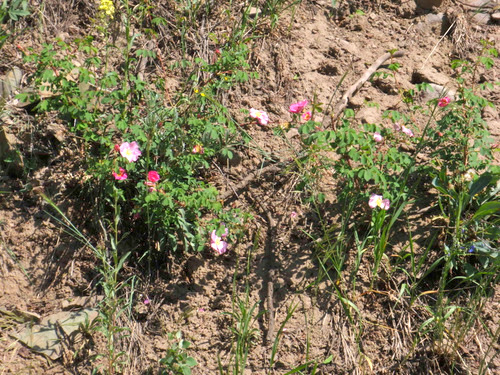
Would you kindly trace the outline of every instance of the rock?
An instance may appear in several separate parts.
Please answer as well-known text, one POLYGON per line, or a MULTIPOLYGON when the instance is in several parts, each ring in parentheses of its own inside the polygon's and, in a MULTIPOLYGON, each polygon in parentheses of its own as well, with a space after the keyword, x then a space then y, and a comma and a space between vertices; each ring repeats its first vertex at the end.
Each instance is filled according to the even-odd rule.
POLYGON ((442 24, 442 23, 444 19, 444 13, 432 14, 434 13, 430 13, 425 16, 425 23, 431 25, 438 24, 442 24))
POLYGON ((479 24, 484 25, 488 24, 491 18, 490 14, 477 12, 477 13, 474 14, 472 18, 473 19, 475 23, 479 24))
POLYGON ((0 161, 6 165, 7 170, 7 174, 12 177, 21 177, 24 172, 24 164, 22 156, 16 147, 21 143, 13 134, 8 133, 7 129, 0 125, 0 161))
POLYGON ((434 69, 430 67, 425 67, 418 70, 413 71, 412 76, 412 83, 424 83, 422 82, 432 83, 444 86, 450 83, 453 80, 446 75, 438 72, 434 69))
POLYGON ((4 77, 0 77, 0 96, 7 100, 10 96, 16 92, 20 84, 22 79, 23 73, 21 69, 17 67, 13 67, 13 69, 8 72, 4 77))
POLYGON ((66 128, 62 124, 52 123, 47 126, 47 130, 49 134, 53 136, 59 143, 63 143, 66 138, 66 132, 67 134, 66 128))
POLYGON ((351 55, 358 56, 360 55, 360 52, 357 46, 354 44, 345 40, 341 40, 343 39, 339 40, 339 44, 342 49, 350 53, 351 55))
POLYGON ((249 12, 248 10, 248 15, 249 17, 254 18, 260 15, 263 12, 258 8, 254 7, 250 7, 249 12))
POLYGON ((428 102, 429 100, 436 99, 440 98, 444 96, 448 96, 452 101, 455 100, 455 91, 444 86, 439 85, 431 83, 429 85, 429 89, 424 91, 420 92, 420 99, 424 102, 428 102))
POLYGON ((81 325, 90 324, 98 315, 98 309, 86 309, 75 312, 60 312, 46 317, 42 319, 39 325, 28 325, 16 334, 10 335, 20 341, 32 349, 32 350, 45 355, 53 360, 58 359, 62 354, 62 343, 67 338, 74 339, 77 335, 81 325))
POLYGON ((443 2, 443 0, 415 0, 416 3, 418 7, 419 7, 426 10, 430 10, 435 7, 436 8, 440 6, 443 2))
POLYGON ((494 22, 499 22, 500 20, 500 12, 496 12, 496 13, 491 14, 491 20, 494 22))

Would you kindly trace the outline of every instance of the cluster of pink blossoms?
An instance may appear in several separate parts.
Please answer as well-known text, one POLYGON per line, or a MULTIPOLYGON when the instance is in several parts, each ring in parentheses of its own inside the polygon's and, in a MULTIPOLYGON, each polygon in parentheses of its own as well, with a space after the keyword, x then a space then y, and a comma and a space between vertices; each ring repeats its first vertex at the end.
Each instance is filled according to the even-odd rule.
POLYGON ((301 117, 303 121, 307 121, 311 120, 312 116, 312 115, 311 111, 304 111, 309 102, 308 100, 303 100, 296 103, 291 104, 289 107, 289 112, 291 113, 298 114, 302 113, 301 117))
MULTIPOLYGON (((130 162, 136 162, 141 155, 142 154, 136 141, 131 142, 125 142, 120 145, 115 145, 114 149, 123 157, 130 162)), ((160 176, 157 171, 149 171, 145 183, 149 188, 149 192, 156 191, 156 183, 160 180, 160 176)), ((125 169, 119 166, 119 171, 118 173, 114 171, 112 173, 113 177, 117 180, 125 180, 128 176, 125 169)))
MULTIPOLYGON (((142 154, 137 143, 134 141, 130 143, 129 142, 125 142, 120 145, 115 145, 114 149, 121 154, 122 157, 126 158, 129 162, 133 162, 137 161, 142 154)), ((113 171, 112 173, 113 177, 117 180, 125 180, 128 176, 124 168, 119 167, 119 172, 113 171)))

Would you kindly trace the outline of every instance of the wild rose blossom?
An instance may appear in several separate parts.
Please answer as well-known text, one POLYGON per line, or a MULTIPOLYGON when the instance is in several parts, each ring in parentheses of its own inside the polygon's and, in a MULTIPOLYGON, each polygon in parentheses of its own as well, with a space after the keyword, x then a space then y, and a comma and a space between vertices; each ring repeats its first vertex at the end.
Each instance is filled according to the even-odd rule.
POLYGON ((117 180, 123 180, 127 179, 128 176, 125 170, 126 169, 124 169, 120 167, 119 170, 119 171, 117 174, 114 170, 112 173, 112 174, 116 181, 117 180))
POLYGON ((410 137, 414 137, 414 134, 411 129, 410 129, 403 125, 401 130, 402 132, 410 137))
POLYGON ((192 153, 197 154, 204 154, 204 149, 202 145, 195 145, 192 150, 192 153))
POLYGON ((296 103, 291 104, 289 107, 289 112, 294 113, 301 113, 308 104, 309 102, 308 100, 304 100, 296 103))
POLYGON ((122 143, 120 147, 119 148, 121 156, 125 158, 130 162, 134 162, 138 160, 139 156, 142 154, 137 143, 134 141, 130 143, 126 142, 122 143))
POLYGON ((369 199, 369 207, 373 209, 377 207, 382 208, 380 209, 388 210, 390 207, 390 203, 389 199, 383 199, 382 195, 372 194, 369 199))
POLYGON ((160 180, 160 176, 157 171, 149 171, 148 174, 148 178, 147 176, 149 182, 155 183, 159 181, 160 180))
POLYGON ((447 106, 451 101, 452 100, 448 97, 446 96, 438 100, 438 106, 443 108, 447 106))
POLYGON ((374 132, 373 137, 373 138, 375 142, 379 143, 383 141, 383 136, 378 132, 374 132))
POLYGON ((266 112, 252 108, 251 108, 249 112, 249 116, 252 118, 256 119, 259 124, 264 126, 268 124, 269 120, 269 118, 266 112))
POLYGON ((222 239, 222 237, 221 237, 216 234, 216 230, 213 230, 211 234, 210 244, 211 248, 217 252, 220 255, 224 254, 227 250, 227 246, 228 246, 227 242, 222 239))
POLYGON ((303 121, 309 121, 311 119, 312 115, 311 111, 306 111, 308 112, 303 113, 301 117, 303 121))

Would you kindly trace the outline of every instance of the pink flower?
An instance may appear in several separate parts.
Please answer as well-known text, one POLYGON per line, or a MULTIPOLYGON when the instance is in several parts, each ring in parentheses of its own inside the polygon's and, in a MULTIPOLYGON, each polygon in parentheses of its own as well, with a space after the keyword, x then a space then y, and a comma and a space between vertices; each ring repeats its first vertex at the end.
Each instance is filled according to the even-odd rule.
POLYGON ((268 124, 269 120, 269 118, 266 112, 251 108, 249 112, 250 117, 256 119, 258 119, 257 120, 259 124, 264 126, 268 124))
POLYGON ((223 241, 221 237, 217 236, 216 231, 215 229, 211 234, 210 247, 214 250, 220 255, 224 254, 227 250, 228 245, 226 241, 223 241))
POLYGON ((304 100, 290 105, 289 110, 292 113, 299 113, 303 111, 304 109, 308 104, 309 103, 308 100, 304 100))
POLYGON ((125 170, 126 169, 124 169, 120 167, 119 170, 119 171, 117 174, 114 170, 112 173, 113 177, 114 175, 115 180, 123 180, 127 179, 128 176, 125 170))
POLYGON ((120 152, 120 145, 116 144, 114 146, 114 151, 119 152, 120 152))
POLYGON ((146 297, 146 299, 142 302, 146 305, 150 304, 150 299, 146 297))
POLYGON ((157 171, 149 171, 148 174, 148 180, 154 184, 160 180, 160 176, 157 171))
POLYGON ((134 162, 138 159, 141 154, 138 144, 134 141, 130 143, 126 142, 122 143, 120 147, 119 148, 121 156, 125 158, 130 162, 134 162))
POLYGON ((204 154, 204 149, 202 145, 195 145, 192 150, 192 153, 197 154, 204 154))
POLYGON ((402 128, 402 132, 410 137, 413 137, 414 135, 414 134, 411 129, 408 128, 403 125, 402 128))
POLYGON ((446 96, 444 97, 440 99, 439 98, 438 105, 439 107, 443 107, 443 108, 447 106, 451 101, 452 100, 448 97, 446 96))
POLYGON ((383 136, 378 132, 374 132, 373 136, 373 140, 374 138, 375 142, 379 142, 378 143, 383 141, 383 136))
POLYGON ((370 197, 368 205, 373 209, 376 207, 380 207, 381 209, 388 210, 390 207, 390 203, 389 199, 385 199, 380 195, 372 194, 370 197))
POLYGON ((293 211, 290 213, 290 216, 292 219, 297 217, 298 216, 297 212, 293 211))
POLYGON ((303 112, 302 117, 301 115, 303 121, 309 121, 311 119, 312 115, 311 111, 308 111, 304 113, 303 112))

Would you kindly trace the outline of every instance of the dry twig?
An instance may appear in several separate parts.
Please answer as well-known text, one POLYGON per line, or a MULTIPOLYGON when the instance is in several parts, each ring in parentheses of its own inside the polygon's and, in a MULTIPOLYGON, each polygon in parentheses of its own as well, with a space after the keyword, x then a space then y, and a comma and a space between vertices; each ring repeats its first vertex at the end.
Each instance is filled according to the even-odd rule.
POLYGON ((365 72, 358 81, 355 82, 345 93, 341 99, 337 104, 334 110, 334 115, 332 119, 332 123, 335 124, 347 106, 350 99, 362 86, 371 76, 384 62, 390 58, 395 57, 400 57, 404 55, 404 51, 398 51, 394 53, 386 53, 377 59, 365 72))

